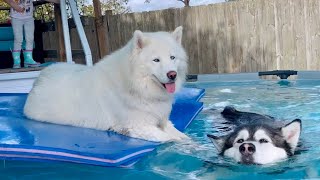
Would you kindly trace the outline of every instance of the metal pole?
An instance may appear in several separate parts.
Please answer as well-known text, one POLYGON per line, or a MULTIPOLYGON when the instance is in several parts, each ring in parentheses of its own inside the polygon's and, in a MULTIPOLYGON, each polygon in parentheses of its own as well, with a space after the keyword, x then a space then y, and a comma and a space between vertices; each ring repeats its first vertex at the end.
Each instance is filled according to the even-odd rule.
POLYGON ((72 14, 80 39, 85 55, 86 63, 87 66, 92 66, 93 64, 92 59, 92 55, 90 47, 84 31, 84 30, 80 17, 79 12, 78 12, 76 4, 74 0, 69 0, 69 4, 71 9, 72 14))
POLYGON ((61 16, 62 22, 63 31, 64 39, 66 54, 66 59, 68 63, 75 63, 72 60, 72 55, 70 39, 69 29, 68 22, 67 14, 66 9, 66 0, 61 0, 60 3, 61 16))

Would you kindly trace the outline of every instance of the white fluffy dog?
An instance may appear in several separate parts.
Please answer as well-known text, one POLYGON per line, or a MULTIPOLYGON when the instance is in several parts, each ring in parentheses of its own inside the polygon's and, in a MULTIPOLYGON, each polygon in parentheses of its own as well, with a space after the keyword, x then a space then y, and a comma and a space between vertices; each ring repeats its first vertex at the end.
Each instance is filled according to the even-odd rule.
POLYGON ((129 136, 146 140, 163 142, 168 141, 177 141, 182 140, 188 137, 176 129, 168 118, 172 108, 173 98, 173 94, 180 89, 185 80, 187 68, 187 56, 181 44, 182 34, 182 27, 177 27, 172 33, 166 32, 159 32, 147 33, 136 30, 131 40, 123 47, 110 55, 105 57, 99 62, 92 67, 76 64, 57 63, 46 68, 41 72, 32 89, 28 97, 24 108, 24 112, 27 117, 35 120, 59 124, 90 128, 102 130, 111 130, 129 136))

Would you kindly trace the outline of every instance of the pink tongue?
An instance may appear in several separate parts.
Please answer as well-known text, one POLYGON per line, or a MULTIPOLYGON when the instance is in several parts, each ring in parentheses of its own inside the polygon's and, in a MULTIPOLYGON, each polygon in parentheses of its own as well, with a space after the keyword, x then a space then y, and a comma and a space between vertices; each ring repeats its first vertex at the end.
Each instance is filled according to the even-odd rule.
POLYGON ((175 91, 175 83, 168 83, 164 85, 166 86, 165 87, 168 93, 174 93, 175 91))

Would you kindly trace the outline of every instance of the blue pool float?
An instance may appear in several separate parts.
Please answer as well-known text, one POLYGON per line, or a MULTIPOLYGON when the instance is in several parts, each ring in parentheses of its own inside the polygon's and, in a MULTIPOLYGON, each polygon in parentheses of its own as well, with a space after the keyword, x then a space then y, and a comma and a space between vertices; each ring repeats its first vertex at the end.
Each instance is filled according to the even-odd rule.
MULTIPOLYGON (((108 131, 102 131, 91 129, 45 123, 27 119, 23 114, 23 107, 28 94, 9 94, 0 94, 0 159, 9 160, 45 161, 69 162, 112 167, 130 167, 144 156, 154 150, 160 143, 147 141, 129 137, 108 131)), ((204 89, 188 88, 183 88, 181 92, 176 95, 172 111, 170 117, 177 129, 181 131, 185 130, 198 113, 202 110, 203 105, 199 100, 204 94, 204 89)))

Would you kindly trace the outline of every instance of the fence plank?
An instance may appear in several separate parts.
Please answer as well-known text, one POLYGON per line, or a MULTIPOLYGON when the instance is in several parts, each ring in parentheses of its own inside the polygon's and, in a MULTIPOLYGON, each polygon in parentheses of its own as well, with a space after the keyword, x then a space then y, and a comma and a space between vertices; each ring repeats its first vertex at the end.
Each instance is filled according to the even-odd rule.
MULTIPOLYGON (((172 31, 176 27, 181 25, 184 27, 183 34, 183 44, 189 56, 189 74, 206 73, 226 73, 251 72, 281 69, 312 70, 320 70, 320 23, 319 19, 320 15, 320 0, 243 0, 232 2, 215 4, 211 5, 138 13, 133 13, 117 15, 111 15, 103 19, 102 24, 99 31, 107 33, 107 48, 105 52, 112 52, 123 46, 132 36, 133 32, 137 29, 144 31, 172 31)), ((56 36, 53 32, 43 33, 44 44, 45 48, 57 48, 56 36)), ((95 27, 93 22, 92 27, 86 27, 89 41, 95 41, 96 36, 92 35, 91 31, 96 31, 95 27)), ((71 29, 71 36, 73 48, 80 48, 78 38, 71 29)), ((97 50, 97 43, 90 42, 90 47, 97 50)), ((94 57, 98 57, 99 52, 93 51, 94 57)))

